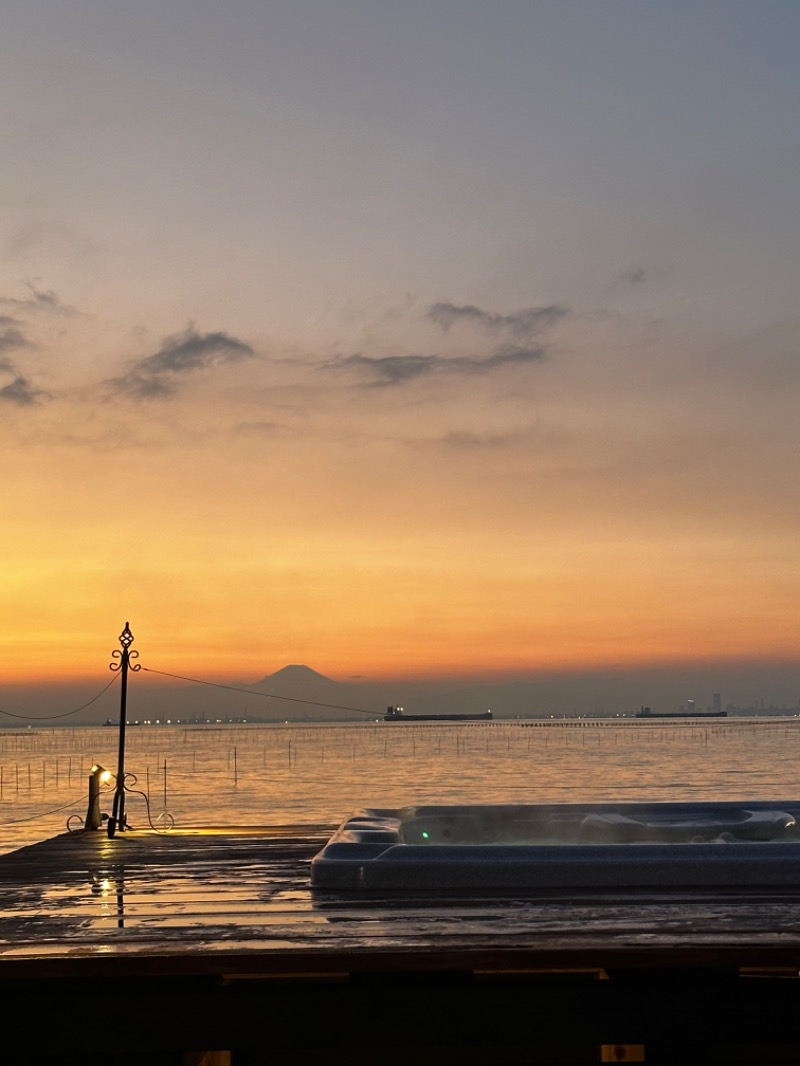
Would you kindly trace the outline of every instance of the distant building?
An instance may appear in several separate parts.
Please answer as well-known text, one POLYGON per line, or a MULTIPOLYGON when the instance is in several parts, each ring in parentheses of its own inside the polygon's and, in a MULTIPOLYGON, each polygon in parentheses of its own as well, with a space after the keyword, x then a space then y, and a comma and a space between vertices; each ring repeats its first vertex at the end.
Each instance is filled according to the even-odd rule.
POLYGON ((721 693, 714 693, 712 697, 712 710, 717 712, 721 710, 721 693))

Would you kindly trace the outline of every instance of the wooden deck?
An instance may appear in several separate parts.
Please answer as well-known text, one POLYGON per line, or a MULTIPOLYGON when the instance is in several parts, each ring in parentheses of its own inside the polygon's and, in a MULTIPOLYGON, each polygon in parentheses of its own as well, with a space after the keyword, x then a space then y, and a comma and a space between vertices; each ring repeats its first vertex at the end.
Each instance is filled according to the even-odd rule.
POLYGON ((305 1064, 334 1049, 355 1063, 462 1063, 615 1061, 800 1062, 796 1017, 800 999, 800 889, 733 893, 478 893, 352 895, 309 888, 309 863, 335 827, 313 826, 126 832, 109 839, 104 831, 67 834, 0 858, 0 991, 6 1015, 31 1035, 29 1062, 76 1059, 87 1037, 104 1042, 104 1063, 183 1061, 189 1047, 232 1049, 236 1066, 259 1062, 305 1064), (75 1022, 91 1018, 90 1035, 75 1022))

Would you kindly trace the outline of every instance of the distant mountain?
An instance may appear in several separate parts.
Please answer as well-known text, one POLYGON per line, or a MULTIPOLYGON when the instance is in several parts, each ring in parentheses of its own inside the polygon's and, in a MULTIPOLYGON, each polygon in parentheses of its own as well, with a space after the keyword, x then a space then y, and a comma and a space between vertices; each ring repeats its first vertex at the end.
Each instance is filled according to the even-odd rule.
POLYGON ((272 674, 266 676, 255 684, 267 686, 278 685, 282 687, 287 685, 300 686, 324 683, 336 686, 337 682, 302 664, 292 664, 284 667, 272 674))
POLYGON ((248 713, 256 718, 274 720, 353 720, 362 716, 348 708, 359 705, 352 703, 355 697, 348 685, 340 683, 303 664, 291 664, 263 677, 260 681, 242 687, 255 691, 263 692, 266 699, 262 701, 247 700, 248 713))

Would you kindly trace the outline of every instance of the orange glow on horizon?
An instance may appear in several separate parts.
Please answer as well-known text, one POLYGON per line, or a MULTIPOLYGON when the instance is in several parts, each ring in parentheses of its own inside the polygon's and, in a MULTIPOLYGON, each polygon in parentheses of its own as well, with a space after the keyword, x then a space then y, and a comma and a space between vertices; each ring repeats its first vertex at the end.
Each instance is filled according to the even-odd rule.
POLYGON ((182 540, 153 513, 152 535, 136 544, 134 552, 115 561, 108 540, 96 563, 84 555, 81 538, 62 537, 46 568, 17 543, 16 556, 29 562, 25 578, 7 585, 0 611, 1 684, 106 678, 125 621, 129 619, 139 663, 157 670, 209 680, 254 681, 290 663, 302 663, 337 680, 352 677, 458 677, 533 674, 716 660, 767 661, 792 659, 796 653, 794 621, 800 612, 791 587, 774 579, 770 554, 755 559, 750 546, 690 537, 658 542, 650 535, 621 544, 596 542, 588 552, 579 535, 548 538, 501 537, 496 552, 485 530, 430 534, 424 542, 409 539, 407 531, 330 529, 318 534, 273 531, 264 552, 236 537, 205 542, 182 540))

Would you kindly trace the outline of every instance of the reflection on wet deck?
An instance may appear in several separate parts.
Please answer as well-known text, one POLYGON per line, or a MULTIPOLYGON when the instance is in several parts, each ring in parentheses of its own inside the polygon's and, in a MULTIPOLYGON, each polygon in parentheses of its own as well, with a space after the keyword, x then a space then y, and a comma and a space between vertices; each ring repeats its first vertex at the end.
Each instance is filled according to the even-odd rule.
MULTIPOLYGON (((359 1061, 476 1062, 597 1062, 598 1048, 608 1043, 648 1044, 648 1062, 676 1051, 676 1040, 725 1047, 714 1017, 736 1018, 737 1062, 758 1061, 766 1031, 788 1061, 800 1049, 792 1028, 800 967, 800 886, 730 892, 720 888, 672 891, 551 889, 543 891, 344 892, 310 886, 310 864, 336 827, 310 825, 160 833, 133 830, 110 839, 101 831, 66 834, 0 858, 0 988, 7 1014, 32 1032, 43 1059, 66 1041, 81 1044, 73 1019, 90 1004, 93 1038, 115 1042, 120 1017, 126 1018, 126 1048, 259 1047, 275 1062, 305 1062, 319 1048, 344 1049, 359 1061), (415 1017, 413 1029, 384 1032, 380 1060, 364 1017, 415 1017), (429 1007, 419 1017, 420 994, 429 1007)), ((121 1050, 103 1053, 109 1066, 128 1062, 121 1050)))
POLYGON ((210 956, 259 953, 247 966, 269 971, 271 952, 314 953, 323 967, 338 952, 414 951, 433 964, 444 950, 465 953, 580 955, 590 964, 605 965, 610 954, 628 957, 656 950, 690 952, 693 957, 752 956, 800 951, 799 891, 790 886, 735 892, 719 889, 646 890, 574 889, 424 892, 372 891, 355 893, 313 888, 310 883, 311 861, 333 833, 331 825, 217 830, 131 831, 109 840, 103 832, 66 834, 0 858, 0 972, 16 958, 115 956, 121 968, 128 953, 174 956, 175 967, 203 955, 203 968, 225 968, 226 962, 209 963, 210 956))

